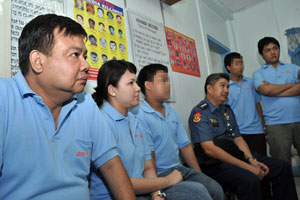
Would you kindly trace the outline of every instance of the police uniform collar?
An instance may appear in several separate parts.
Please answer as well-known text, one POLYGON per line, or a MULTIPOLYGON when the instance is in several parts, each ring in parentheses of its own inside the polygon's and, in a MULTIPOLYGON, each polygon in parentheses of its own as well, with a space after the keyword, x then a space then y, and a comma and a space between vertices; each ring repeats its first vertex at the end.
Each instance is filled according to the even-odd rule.
POLYGON ((128 117, 123 116, 118 110, 117 110, 108 102, 104 102, 102 108, 112 119, 116 121, 120 121, 128 117))
POLYGON ((219 108, 215 107, 206 97, 203 102, 207 103, 209 109, 212 113, 216 110, 223 110, 224 108, 224 104, 221 104, 219 108))
MULTIPOLYGON (((262 64, 262 68, 266 69, 267 68, 272 66, 273 67, 272 65, 268 65, 264 64, 263 66, 262 64)), ((280 60, 278 65, 286 65, 282 62, 280 60)))

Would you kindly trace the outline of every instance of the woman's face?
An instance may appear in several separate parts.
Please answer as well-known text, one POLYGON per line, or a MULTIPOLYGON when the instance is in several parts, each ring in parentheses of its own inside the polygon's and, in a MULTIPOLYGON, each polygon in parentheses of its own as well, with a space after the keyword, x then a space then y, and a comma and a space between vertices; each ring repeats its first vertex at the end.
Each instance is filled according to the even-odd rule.
POLYGON ((113 89, 115 96, 115 102, 120 106, 118 107, 122 107, 126 109, 129 109, 135 106, 139 103, 139 97, 140 87, 137 85, 136 80, 136 75, 126 70, 126 72, 122 75, 117 87, 113 87, 113 89))

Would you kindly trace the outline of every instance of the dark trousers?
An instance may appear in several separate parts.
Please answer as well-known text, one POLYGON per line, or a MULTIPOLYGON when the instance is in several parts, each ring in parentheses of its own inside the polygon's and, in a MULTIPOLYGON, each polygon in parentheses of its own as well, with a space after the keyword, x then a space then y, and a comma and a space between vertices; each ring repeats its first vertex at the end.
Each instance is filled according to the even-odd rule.
POLYGON ((266 139, 265 134, 241 134, 241 135, 246 142, 249 147, 250 150, 254 152, 259 153, 261 155, 267 156, 266 139))
MULTIPOLYGON (((261 180, 255 175, 249 171, 233 165, 225 163, 213 165, 207 166, 200 166, 206 174, 211 177, 217 181, 222 185, 230 188, 237 196, 239 200, 262 200, 261 184, 261 180)), ((272 183, 273 199, 276 200, 298 200, 297 196, 295 184, 290 165, 287 162, 271 158, 254 153, 255 158, 269 167, 270 171, 268 175, 264 179, 272 183)))

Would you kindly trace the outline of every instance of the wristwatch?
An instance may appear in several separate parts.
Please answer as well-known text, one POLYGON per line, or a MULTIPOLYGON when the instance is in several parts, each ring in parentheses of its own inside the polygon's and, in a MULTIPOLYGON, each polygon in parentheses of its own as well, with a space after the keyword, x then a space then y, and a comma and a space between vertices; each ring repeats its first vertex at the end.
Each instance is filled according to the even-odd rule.
POLYGON ((246 159, 246 160, 249 164, 251 160, 253 160, 257 161, 256 158, 255 158, 251 156, 246 159))
POLYGON ((160 190, 157 191, 152 194, 152 199, 153 199, 158 196, 160 197, 164 197, 165 198, 166 197, 166 193, 160 190))

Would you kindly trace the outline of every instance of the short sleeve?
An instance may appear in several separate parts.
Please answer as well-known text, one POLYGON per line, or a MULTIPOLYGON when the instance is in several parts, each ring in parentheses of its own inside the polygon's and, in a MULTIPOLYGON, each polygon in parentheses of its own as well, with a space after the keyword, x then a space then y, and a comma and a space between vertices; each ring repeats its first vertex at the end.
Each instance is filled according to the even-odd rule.
POLYGON ((190 142, 190 141, 187 135, 187 133, 181 121, 179 116, 176 112, 176 111, 173 110, 173 112, 175 116, 177 125, 176 142, 178 144, 178 148, 182 148, 191 143, 190 142))
POLYGON ((257 90, 259 86, 263 84, 263 82, 264 78, 261 70, 258 70, 254 72, 253 75, 253 81, 255 89, 257 90))
POLYGON ((115 139, 113 134, 112 134, 110 129, 106 123, 104 123, 104 118, 103 113, 100 112, 97 106, 95 106, 94 115, 92 119, 91 123, 93 126, 91 131, 92 131, 93 144, 92 151, 92 161, 95 168, 97 169, 110 160, 115 157, 118 156, 118 153, 115 139))
POLYGON ((194 108, 191 113, 189 119, 189 125, 191 133, 191 136, 193 143, 196 143, 208 141, 213 141, 213 137, 212 128, 209 121, 209 118, 205 112, 205 111, 202 110, 197 108, 194 108))

